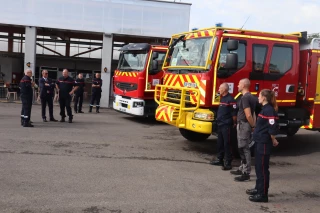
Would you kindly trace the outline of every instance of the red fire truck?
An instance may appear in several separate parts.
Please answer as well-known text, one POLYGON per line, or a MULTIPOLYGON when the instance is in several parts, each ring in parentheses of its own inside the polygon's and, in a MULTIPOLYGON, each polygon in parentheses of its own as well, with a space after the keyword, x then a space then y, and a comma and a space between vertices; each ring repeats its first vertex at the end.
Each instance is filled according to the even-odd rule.
POLYGON ((124 46, 119 50, 121 51, 118 66, 113 77, 113 89, 115 96, 113 103, 113 107, 116 111, 136 116, 154 117, 157 106, 153 98, 155 85, 160 84, 162 81, 164 74, 162 70, 165 55, 167 50, 167 46, 152 45, 145 43, 138 43, 134 44, 129 44, 124 46))
POLYGON ((218 27, 177 34, 172 36, 163 68, 165 72, 163 85, 157 85, 154 98, 159 105, 156 111, 156 120, 178 127, 182 136, 191 141, 199 141, 207 139, 214 131, 216 114, 220 98, 218 92, 219 85, 224 82, 228 83, 230 92, 234 97, 239 98, 237 86, 240 79, 249 78, 251 83, 250 93, 258 95, 260 90, 267 88, 275 91, 279 109, 278 113, 281 132, 292 136, 301 128, 316 130, 320 130, 320 39, 314 39, 308 45, 306 32, 287 34, 254 31, 241 29, 223 28, 218 27))

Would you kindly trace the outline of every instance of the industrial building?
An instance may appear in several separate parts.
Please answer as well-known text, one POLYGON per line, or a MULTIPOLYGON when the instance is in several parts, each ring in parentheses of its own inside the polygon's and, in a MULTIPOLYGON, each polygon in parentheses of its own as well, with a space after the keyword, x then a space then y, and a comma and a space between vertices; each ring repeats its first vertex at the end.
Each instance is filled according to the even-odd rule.
POLYGON ((49 72, 49 78, 56 79, 60 77, 64 68, 68 69, 71 76, 75 78, 78 73, 83 73, 88 85, 86 89, 89 96, 91 89, 90 82, 95 72, 101 72, 103 82, 103 94, 101 100, 101 107, 109 107, 112 94, 112 79, 113 73, 116 68, 119 54, 118 49, 126 44, 142 42, 158 44, 169 40, 172 34, 189 31, 189 24, 191 4, 171 1, 135 0, 17 0, 11 1, 1 0, 0 15, 0 98, 4 98, 8 91, 18 91, 18 84, 23 75, 23 71, 27 68, 32 69, 36 83, 41 75, 41 70, 46 68, 49 72))

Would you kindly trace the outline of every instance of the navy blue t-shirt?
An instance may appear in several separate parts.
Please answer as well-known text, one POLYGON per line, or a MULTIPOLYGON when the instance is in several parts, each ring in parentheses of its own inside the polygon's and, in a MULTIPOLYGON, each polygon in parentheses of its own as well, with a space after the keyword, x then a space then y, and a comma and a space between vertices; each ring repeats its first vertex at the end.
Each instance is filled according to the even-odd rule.
POLYGON ((221 96, 220 103, 220 105, 217 112, 217 124, 218 126, 229 125, 233 125, 233 116, 236 116, 237 114, 237 104, 234 98, 228 93, 227 95, 223 96, 221 96))

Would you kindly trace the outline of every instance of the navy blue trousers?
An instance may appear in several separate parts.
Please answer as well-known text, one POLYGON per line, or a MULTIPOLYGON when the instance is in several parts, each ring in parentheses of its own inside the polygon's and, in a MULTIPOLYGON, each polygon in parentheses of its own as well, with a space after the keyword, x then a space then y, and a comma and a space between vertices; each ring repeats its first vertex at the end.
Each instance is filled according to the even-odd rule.
POLYGON ((254 187, 258 190, 258 194, 264 195, 268 195, 268 193, 270 178, 269 166, 271 147, 272 147, 271 142, 267 144, 263 144, 259 143, 256 142, 255 147, 255 170, 257 178, 256 181, 256 187, 254 187))
POLYGON ((96 103, 96 107, 100 107, 101 92, 93 92, 91 97, 90 106, 94 106, 94 103, 96 103))
POLYGON ((225 161, 227 161, 231 162, 233 158, 232 155, 231 136, 231 132, 232 126, 225 125, 223 126, 219 126, 218 129, 218 140, 217 144, 218 148, 218 153, 217 158, 221 160, 223 160, 225 157, 225 161))
POLYGON ((21 115, 21 119, 22 117, 24 121, 29 122, 30 120, 31 115, 32 101, 32 95, 23 95, 22 93, 21 98, 22 104, 21 115))

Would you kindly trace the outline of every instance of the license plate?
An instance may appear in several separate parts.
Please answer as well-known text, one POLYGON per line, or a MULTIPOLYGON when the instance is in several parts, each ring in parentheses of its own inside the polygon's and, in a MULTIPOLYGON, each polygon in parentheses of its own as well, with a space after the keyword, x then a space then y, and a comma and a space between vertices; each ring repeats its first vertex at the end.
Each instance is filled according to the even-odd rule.
POLYGON ((126 109, 125 108, 121 108, 118 110, 125 112, 126 112, 126 109))

